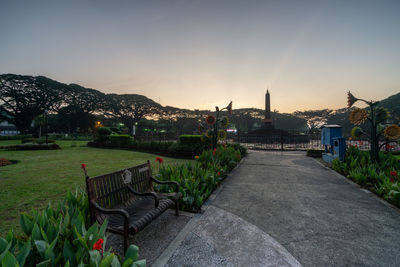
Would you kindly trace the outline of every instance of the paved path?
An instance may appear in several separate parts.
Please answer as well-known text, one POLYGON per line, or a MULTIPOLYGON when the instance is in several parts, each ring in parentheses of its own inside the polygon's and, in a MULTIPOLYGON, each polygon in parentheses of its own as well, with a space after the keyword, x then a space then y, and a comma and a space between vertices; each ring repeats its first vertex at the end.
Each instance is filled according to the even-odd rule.
POLYGON ((210 201, 205 213, 192 220, 170 249, 165 263, 169 266, 296 266, 307 266, 400 266, 400 212, 381 201, 370 193, 349 182, 341 176, 300 152, 250 152, 237 169, 226 179, 222 188, 214 200, 210 201))

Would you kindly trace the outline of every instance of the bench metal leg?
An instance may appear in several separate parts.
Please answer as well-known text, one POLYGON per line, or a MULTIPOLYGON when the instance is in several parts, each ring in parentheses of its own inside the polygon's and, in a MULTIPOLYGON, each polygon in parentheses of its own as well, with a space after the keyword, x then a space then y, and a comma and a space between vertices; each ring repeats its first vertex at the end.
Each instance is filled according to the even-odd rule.
POLYGON ((128 237, 124 236, 124 255, 126 252, 129 244, 128 237))
POLYGON ((129 244, 129 230, 127 222, 125 222, 124 227, 124 252, 123 254, 124 256, 128 248, 129 244))
POLYGON ((179 216, 179 201, 178 199, 175 203, 176 215, 177 216, 179 216))

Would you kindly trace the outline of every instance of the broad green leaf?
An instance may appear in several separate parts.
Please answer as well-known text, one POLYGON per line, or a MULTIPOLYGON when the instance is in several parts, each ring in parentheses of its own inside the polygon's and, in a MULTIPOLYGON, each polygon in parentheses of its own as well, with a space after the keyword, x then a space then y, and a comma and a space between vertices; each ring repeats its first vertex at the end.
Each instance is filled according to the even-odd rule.
POLYGON ((109 267, 111 265, 111 261, 112 263, 114 256, 115 258, 114 254, 111 254, 106 257, 104 258, 103 259, 100 264, 99 267, 109 267))
POLYGON ((13 243, 8 243, 4 250, 3 251, 0 255, 0 261, 2 261, 2 260, 7 253, 7 251, 8 253, 10 248, 12 244, 13 243))
POLYGON ((35 223, 32 231, 32 235, 31 236, 33 240, 43 240, 42 236, 41 235, 39 227, 37 223, 35 223))
POLYGON ((48 236, 47 235, 43 229, 43 228, 40 227, 40 231, 41 235, 45 241, 50 242, 52 242, 48 240, 48 236))
POLYGON ((74 230, 78 240, 81 245, 88 251, 89 251, 89 248, 86 242, 77 230, 75 226, 74 229, 74 230))
POLYGON ((16 258, 20 266, 24 266, 26 260, 31 250, 31 240, 29 239, 22 248, 23 249, 20 249, 18 254, 16 258))
POLYGON ((16 259, 13 254, 8 251, 7 252, 2 260, 2 266, 7 267, 19 267, 19 265, 16 259))
POLYGON ((99 233, 98 233, 100 237, 103 237, 105 234, 105 232, 107 228, 108 224, 108 220, 107 219, 105 220, 104 221, 100 228, 99 233))
POLYGON ((46 247, 49 245, 45 242, 47 241, 41 240, 34 240, 34 242, 38 251, 43 259, 44 257, 45 259, 45 255, 46 247))
POLYGON ((98 239, 97 233, 98 231, 98 227, 97 223, 94 223, 87 231, 85 237, 86 240, 88 241, 89 247, 93 247, 93 245, 98 239))
POLYGON ((15 239, 14 234, 12 230, 11 230, 7 233, 6 238, 6 239, 8 242, 12 242, 15 243, 15 239))
POLYGON ((138 253, 139 249, 138 247, 134 245, 130 245, 127 250, 125 254, 125 259, 129 259, 129 258, 133 260, 134 261, 138 259, 138 253))
POLYGON ((4 252, 9 244, 9 242, 3 238, 0 237, 0 254, 4 252))
POLYGON ((52 263, 53 262, 55 261, 55 257, 54 248, 57 242, 57 238, 48 246, 46 246, 45 257, 47 259, 52 259, 52 263))
POLYGON ((70 215, 67 213, 64 218, 63 225, 65 227, 67 227, 70 223, 70 215))
POLYGON ((75 252, 72 247, 69 241, 67 240, 64 242, 63 253, 65 261, 70 262, 72 266, 75 266, 76 264, 75 256, 75 252))
POLYGON ((119 261, 118 257, 115 256, 112 261, 111 263, 111 267, 121 267, 120 261, 119 261))
POLYGON ((31 219, 25 214, 21 214, 20 219, 20 224, 22 229, 27 236, 30 236, 32 232, 33 227, 33 223, 31 219))
POLYGON ((136 261, 130 266, 135 266, 146 267, 146 260, 144 259, 142 260, 136 261))
POLYGON ((70 264, 68 260, 64 266, 65 267, 70 267, 70 264))
POLYGON ((36 263, 36 267, 43 267, 50 266, 51 264, 51 259, 47 259, 47 260, 41 262, 37 264, 36 263))
POLYGON ((123 264, 122 267, 130 267, 133 263, 134 262, 133 259, 129 258, 130 259, 126 259, 123 264))
POLYGON ((92 250, 90 251, 89 252, 90 257, 89 262, 90 266, 97 266, 95 267, 99 266, 102 257, 99 251, 95 250, 92 250))

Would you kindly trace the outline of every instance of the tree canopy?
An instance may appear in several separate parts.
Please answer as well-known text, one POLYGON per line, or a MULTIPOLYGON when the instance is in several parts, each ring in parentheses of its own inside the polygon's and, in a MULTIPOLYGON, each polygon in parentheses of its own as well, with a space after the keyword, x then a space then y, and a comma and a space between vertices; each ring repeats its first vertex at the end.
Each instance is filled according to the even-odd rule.
POLYGON ((47 111, 57 111, 61 104, 64 95, 67 89, 66 85, 42 76, 32 77, 34 76, 26 76, 11 74, 0 75, 0 119, 5 120, 14 125, 22 132, 29 130, 33 119, 47 111))
POLYGON ((146 116, 157 115, 161 114, 161 105, 146 97, 142 95, 134 94, 124 94, 120 95, 116 94, 108 94, 107 97, 105 111, 104 115, 119 119, 128 128, 131 132, 134 124, 146 116))

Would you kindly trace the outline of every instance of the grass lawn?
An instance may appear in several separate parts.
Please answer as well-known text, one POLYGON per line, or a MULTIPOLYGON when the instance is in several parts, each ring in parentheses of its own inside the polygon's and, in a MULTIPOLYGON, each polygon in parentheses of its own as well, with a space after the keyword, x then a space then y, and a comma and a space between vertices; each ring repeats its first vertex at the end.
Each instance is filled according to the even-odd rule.
MULTIPOLYGON (((143 163, 149 160, 153 166, 154 171, 157 171, 157 164, 155 160, 156 155, 152 154, 123 150, 91 148, 86 146, 87 141, 58 141, 57 143, 63 148, 59 150, 19 151, 10 151, 0 150, 0 158, 20 161, 19 163, 1 167, 0 168, 0 236, 4 236, 6 232, 12 228, 19 232, 19 214, 22 212, 28 212, 33 208, 44 208, 50 201, 54 202, 63 198, 68 191, 74 190, 78 187, 84 188, 84 176, 81 167, 81 163, 86 163, 89 176, 94 176, 114 171, 135 165, 143 163)), ((176 162, 181 162, 186 160, 168 158, 164 157, 164 164, 172 164, 176 162)), ((16 144, 20 144, 20 140, 12 140, 8 141, 0 141, 0 146, 16 144)))
POLYGON ((399 161, 400 159, 400 155, 395 155, 395 156, 399 161))

